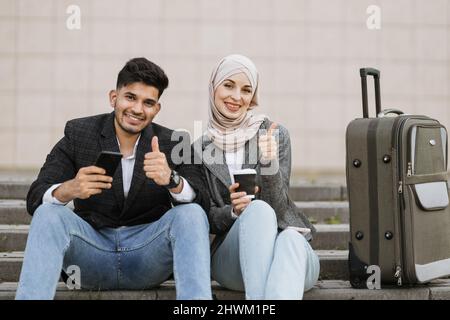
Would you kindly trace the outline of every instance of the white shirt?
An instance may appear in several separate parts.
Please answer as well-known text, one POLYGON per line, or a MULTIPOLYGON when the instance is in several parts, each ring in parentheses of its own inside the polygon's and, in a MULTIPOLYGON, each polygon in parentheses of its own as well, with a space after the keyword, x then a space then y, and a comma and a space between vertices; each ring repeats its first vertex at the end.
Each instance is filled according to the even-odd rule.
MULTIPOLYGON (((140 135, 136 142, 133 150, 133 154, 125 158, 121 159, 122 170, 123 188, 125 198, 126 198, 130 190, 133 173, 135 162, 137 146, 140 139, 140 135)), ((196 193, 185 179, 182 176, 183 182, 183 188, 181 192, 177 194, 173 193, 169 191, 172 197, 178 202, 182 202, 184 203, 191 202, 196 198, 196 193)), ((62 184, 60 183, 51 186, 45 193, 43 197, 43 203, 49 203, 63 205, 68 204, 61 202, 52 195, 54 190, 62 184)), ((120 143, 118 139, 117 140, 120 148, 120 143)))
POLYGON ((233 175, 235 171, 243 169, 242 168, 242 167, 244 160, 244 147, 240 147, 236 152, 226 152, 225 154, 226 164, 227 164, 231 179, 231 182, 234 183, 234 177, 233 175))

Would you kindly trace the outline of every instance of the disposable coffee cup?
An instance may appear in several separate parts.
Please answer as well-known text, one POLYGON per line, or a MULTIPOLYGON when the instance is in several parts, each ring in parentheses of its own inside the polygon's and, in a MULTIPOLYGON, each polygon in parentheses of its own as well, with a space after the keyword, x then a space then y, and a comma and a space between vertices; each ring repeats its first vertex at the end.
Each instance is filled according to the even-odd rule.
POLYGON ((235 183, 239 183, 239 187, 236 190, 236 192, 246 192, 247 194, 246 196, 250 198, 255 198, 256 176, 256 170, 252 169, 241 169, 243 170, 238 170, 233 172, 234 181, 235 183))

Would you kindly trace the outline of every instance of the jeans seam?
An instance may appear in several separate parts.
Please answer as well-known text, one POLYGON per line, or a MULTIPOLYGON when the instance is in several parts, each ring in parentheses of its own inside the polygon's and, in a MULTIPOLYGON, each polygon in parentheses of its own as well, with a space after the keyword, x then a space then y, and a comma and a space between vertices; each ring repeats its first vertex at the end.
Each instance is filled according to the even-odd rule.
POLYGON ((63 255, 64 257, 66 253, 71 244, 73 236, 70 232, 69 234, 69 240, 68 242, 63 249, 63 255))
MULTIPOLYGON (((115 250, 111 250, 102 248, 96 244, 90 241, 76 232, 71 232, 69 233, 71 237, 76 237, 90 245, 95 248, 102 251, 107 252, 115 252, 115 250)), ((69 244, 70 246, 70 241, 69 244)))
MULTIPOLYGON (((128 252, 137 250, 142 248, 148 245, 155 240, 163 233, 167 231, 168 231, 169 227, 165 227, 159 232, 155 234, 154 235, 154 236, 147 241, 137 246, 131 247, 122 247, 120 248, 120 252, 128 252)), ((170 234, 169 235, 169 239, 171 239, 170 234)))
MULTIPOLYGON (((241 256, 241 252, 242 248, 245 248, 245 236, 242 236, 242 233, 244 233, 242 226, 242 221, 239 221, 239 226, 238 224, 239 229, 238 238, 239 236, 238 243, 239 259, 242 277, 243 279, 244 288, 245 292, 247 292, 246 287, 247 267, 245 256, 243 253, 241 256)), ((246 297, 247 299, 247 295, 246 293, 246 297)))
POLYGON ((175 261, 175 246, 176 238, 171 235, 171 228, 166 228, 168 232, 167 232, 170 242, 172 249, 173 268, 173 270, 174 280, 177 281, 178 277, 175 261))
POLYGON ((115 252, 117 260, 117 288, 120 288, 121 284, 122 273, 121 268, 121 253, 119 249, 120 245, 120 240, 119 233, 116 229, 114 232, 114 236, 115 244, 114 242, 115 248, 115 252))
POLYGON ((172 225, 174 221, 175 217, 175 213, 174 216, 168 225, 170 225, 164 230, 168 232, 167 233, 168 238, 169 238, 172 249, 173 265, 173 273, 175 282, 177 282, 178 277, 177 270, 175 262, 175 245, 176 239, 171 233, 172 229, 172 225))
POLYGON ((121 267, 121 252, 117 252, 117 264, 118 262, 117 269, 117 284, 118 288, 121 288, 121 281, 123 277, 121 267))

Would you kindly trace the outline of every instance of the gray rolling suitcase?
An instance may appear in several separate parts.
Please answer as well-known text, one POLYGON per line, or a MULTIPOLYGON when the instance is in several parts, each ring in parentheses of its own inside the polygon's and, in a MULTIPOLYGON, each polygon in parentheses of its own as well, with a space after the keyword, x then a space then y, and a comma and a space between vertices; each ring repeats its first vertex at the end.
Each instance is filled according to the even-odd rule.
POLYGON ((424 283, 450 274, 450 218, 449 195, 447 183, 447 129, 436 120, 425 116, 404 114, 400 111, 393 109, 382 111, 380 99, 380 73, 377 69, 365 68, 360 70, 363 100, 363 117, 351 121, 346 130, 346 175, 350 214, 349 272, 351 285, 356 288, 365 288, 373 268, 367 268, 372 265, 379 266, 382 284, 406 284, 424 283), (374 76, 376 104, 376 118, 369 118, 367 98, 367 75, 374 76))

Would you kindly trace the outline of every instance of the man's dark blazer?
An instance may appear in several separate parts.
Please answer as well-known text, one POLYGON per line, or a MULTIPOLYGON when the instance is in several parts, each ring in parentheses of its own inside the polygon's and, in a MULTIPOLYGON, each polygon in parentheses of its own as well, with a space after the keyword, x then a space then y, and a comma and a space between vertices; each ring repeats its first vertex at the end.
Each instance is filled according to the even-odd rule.
MULTIPOLYGON (((164 213, 172 207, 171 203, 177 205, 166 188, 157 185, 150 179, 146 177, 143 168, 144 154, 151 151, 151 138, 156 135, 159 141, 160 152, 165 153, 169 166, 185 178, 196 192, 196 197, 193 202, 198 203, 207 212, 209 208, 209 200, 201 172, 200 165, 188 164, 174 165, 171 159, 172 148, 180 141, 171 141, 172 130, 156 124, 152 123, 143 130, 137 147, 135 163, 131 185, 127 198, 125 200, 123 189, 121 164, 117 169, 113 178, 112 188, 85 200, 79 199, 74 200, 74 212, 84 219, 95 228, 127 226, 148 223, 158 220, 164 213)), ((43 194, 54 184, 61 183, 74 178, 81 167, 93 166, 100 151, 120 151, 116 136, 114 125, 114 112, 108 114, 104 114, 68 121, 64 131, 64 136, 52 149, 39 173, 37 180, 33 182, 27 196, 27 209, 31 216, 42 202, 43 194)), ((188 133, 179 139, 188 139, 183 142, 190 146, 188 133)))

